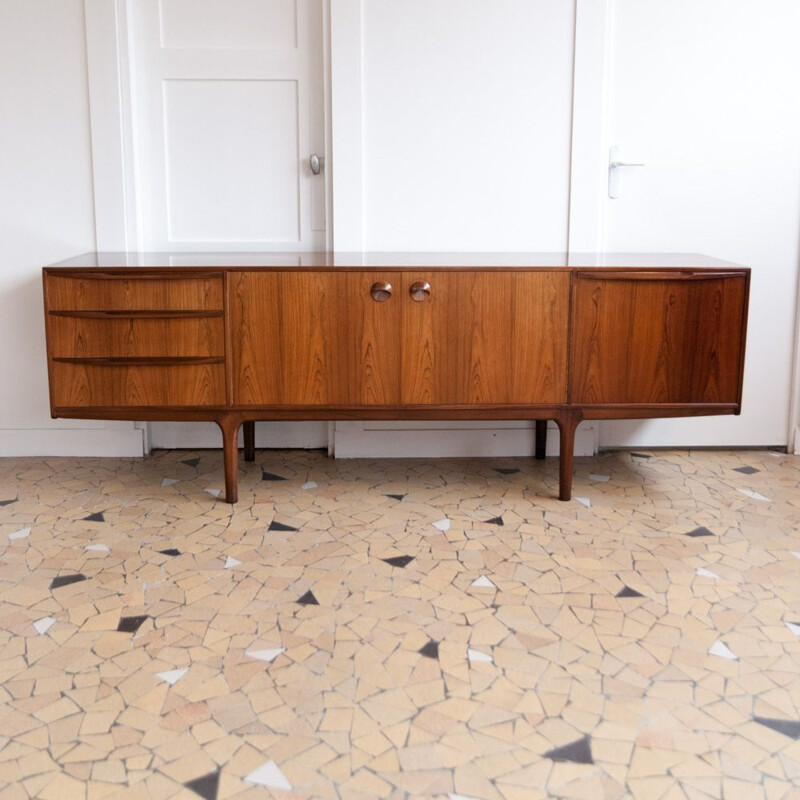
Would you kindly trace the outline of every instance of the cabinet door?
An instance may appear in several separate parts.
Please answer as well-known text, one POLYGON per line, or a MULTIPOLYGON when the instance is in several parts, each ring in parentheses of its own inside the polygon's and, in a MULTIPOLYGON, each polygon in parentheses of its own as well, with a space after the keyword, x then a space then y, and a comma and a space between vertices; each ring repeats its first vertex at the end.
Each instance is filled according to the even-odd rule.
POLYGON ((572 360, 572 403, 580 404, 739 404, 743 356, 747 284, 746 272, 721 278, 711 274, 630 273, 609 271, 605 273, 576 273, 575 284, 572 360))
POLYGON ((230 274, 230 306, 233 349, 234 404, 247 406, 372 405, 397 405, 400 398, 400 301, 396 287, 386 302, 378 302, 371 296, 371 287, 377 282, 393 280, 391 275, 367 272, 243 272, 230 274))
POLYGON ((566 402, 569 289, 569 273, 555 271, 453 271, 406 273, 403 277, 403 341, 401 391, 403 404, 461 405, 466 404, 554 404, 566 402), (415 301, 410 297, 410 287, 416 281, 427 281, 431 287, 427 300, 415 301))

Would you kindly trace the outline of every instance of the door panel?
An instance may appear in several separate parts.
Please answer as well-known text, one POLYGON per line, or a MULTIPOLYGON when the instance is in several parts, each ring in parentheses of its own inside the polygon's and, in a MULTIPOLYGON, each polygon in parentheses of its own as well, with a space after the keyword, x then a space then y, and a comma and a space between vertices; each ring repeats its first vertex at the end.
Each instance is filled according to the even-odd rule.
POLYGON ((395 293, 387 302, 376 302, 369 293, 373 284, 388 279, 386 274, 361 272, 339 273, 287 272, 255 273, 241 272, 231 276, 231 335, 242 345, 234 348, 234 403, 247 405, 397 405, 400 396, 400 306, 395 293))
POLYGON ((746 286, 746 277, 694 280, 671 279, 647 280, 583 277, 578 273, 575 280, 575 300, 573 310, 572 403, 585 404, 738 403, 742 360, 741 334, 746 286))
POLYGON ((234 403, 245 405, 347 405, 555 403, 566 402, 566 380, 569 274, 551 272, 452 272, 430 273, 331 272, 235 273, 231 279, 231 335, 242 345, 234 347, 234 403), (369 290, 374 283, 389 280, 393 285, 392 298, 383 303, 373 300, 369 290), (414 301, 408 292, 413 282, 426 279, 431 285, 431 297, 421 302, 414 301))
POLYGON ((555 403, 566 402, 566 378, 569 277, 567 273, 546 272, 455 271, 424 274, 408 273, 403 278, 403 317, 402 400, 404 404, 430 403, 434 404, 555 403), (417 280, 427 280, 431 286, 430 299, 420 302, 410 300, 409 287, 417 280))
POLYGON ((139 0, 132 4, 132 59, 135 81, 135 122, 143 250, 223 249, 314 250, 325 247, 325 175, 313 176, 306 160, 312 151, 324 155, 323 5, 321 0, 139 0))

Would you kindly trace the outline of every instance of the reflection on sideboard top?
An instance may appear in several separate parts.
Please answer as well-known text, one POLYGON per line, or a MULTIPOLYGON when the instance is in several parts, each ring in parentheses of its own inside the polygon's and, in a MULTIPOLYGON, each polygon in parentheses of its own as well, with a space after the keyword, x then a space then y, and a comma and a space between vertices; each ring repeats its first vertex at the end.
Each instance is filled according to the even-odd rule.
POLYGON ((699 254, 687 253, 584 253, 426 252, 188 252, 87 252, 48 266, 58 268, 105 268, 109 269, 137 267, 150 268, 162 267, 271 268, 327 269, 336 268, 417 269, 479 268, 518 269, 565 267, 588 268, 616 267, 631 268, 665 268, 732 269, 740 265, 699 254))

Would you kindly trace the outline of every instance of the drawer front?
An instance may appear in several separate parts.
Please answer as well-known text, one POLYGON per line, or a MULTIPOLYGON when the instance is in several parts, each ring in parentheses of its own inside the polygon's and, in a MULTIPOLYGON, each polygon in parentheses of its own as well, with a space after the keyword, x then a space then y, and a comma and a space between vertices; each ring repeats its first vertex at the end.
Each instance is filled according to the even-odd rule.
POLYGON ((49 310, 138 310, 142 311, 159 310, 185 311, 204 310, 223 310, 223 287, 221 274, 216 274, 206 277, 173 278, 116 276, 112 277, 67 276, 48 274, 46 278, 46 295, 49 310))
POLYGON ((52 394, 54 408, 131 407, 150 407, 154 406, 187 407, 220 406, 225 404, 225 385, 224 364, 112 365, 77 363, 54 361, 52 365, 52 394))
POLYGON ((52 357, 180 357, 225 356, 223 316, 180 319, 84 317, 62 316, 57 313, 50 313, 49 325, 50 351, 52 357))
POLYGON ((721 277, 711 274, 695 274, 688 272, 679 278, 668 273, 616 274, 578 273, 575 278, 572 353, 572 403, 590 405, 623 404, 733 404, 739 403, 744 351, 744 331, 747 301, 747 278, 745 272, 721 277))

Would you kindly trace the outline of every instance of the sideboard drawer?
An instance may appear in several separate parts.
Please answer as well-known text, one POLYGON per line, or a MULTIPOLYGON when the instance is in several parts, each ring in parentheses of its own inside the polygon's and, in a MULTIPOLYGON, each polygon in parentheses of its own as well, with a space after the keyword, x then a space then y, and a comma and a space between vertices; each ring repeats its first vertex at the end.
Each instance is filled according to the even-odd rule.
POLYGON ((58 408, 149 407, 155 406, 186 407, 220 406, 226 403, 224 364, 221 359, 206 359, 214 363, 197 362, 150 364, 125 363, 121 361, 105 363, 99 358, 96 363, 62 361, 55 358, 52 363, 51 384, 53 391, 53 406, 58 408))
POLYGON ((194 357, 225 356, 224 331, 222 312, 207 312, 215 315, 189 318, 117 317, 103 313, 96 316, 73 316, 92 312, 50 312, 49 327, 52 357, 194 357))
POLYGON ((47 275, 45 287, 48 309, 53 310, 142 310, 146 311, 157 310, 191 311, 198 310, 223 310, 223 285, 221 273, 192 277, 140 277, 123 274, 108 273, 100 277, 93 277, 85 273, 59 275, 47 275))

